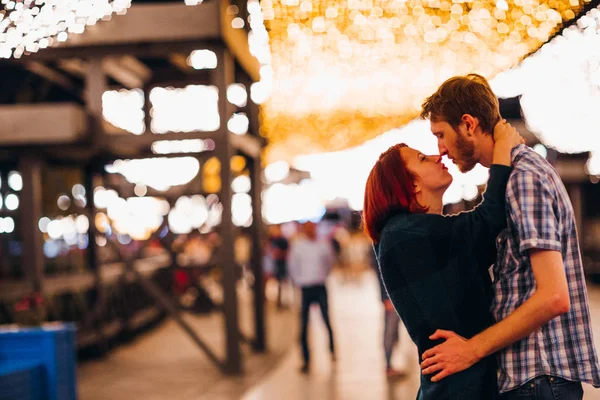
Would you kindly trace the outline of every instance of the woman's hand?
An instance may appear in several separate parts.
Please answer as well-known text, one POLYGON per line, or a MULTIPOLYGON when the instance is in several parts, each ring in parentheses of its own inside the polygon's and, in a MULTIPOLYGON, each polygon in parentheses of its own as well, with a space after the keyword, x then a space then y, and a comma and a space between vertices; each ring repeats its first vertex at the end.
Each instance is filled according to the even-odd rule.
POLYGON ((494 128, 493 136, 495 145, 502 145, 507 147, 511 149, 519 145, 525 143, 525 139, 519 134, 517 130, 504 119, 498 122, 494 128))
POLYGON ((506 120, 502 120, 495 125, 493 136, 494 141, 493 158, 492 163, 502 165, 511 166, 511 153, 512 149, 520 144, 524 144, 525 140, 521 136, 514 127, 507 123, 506 120))

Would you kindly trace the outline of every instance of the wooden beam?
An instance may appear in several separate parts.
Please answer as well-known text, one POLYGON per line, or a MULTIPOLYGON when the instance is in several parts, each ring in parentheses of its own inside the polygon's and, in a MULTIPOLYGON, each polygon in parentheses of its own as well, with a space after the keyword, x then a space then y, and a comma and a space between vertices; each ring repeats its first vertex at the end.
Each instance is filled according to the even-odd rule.
POLYGON ((120 57, 119 61, 122 67, 125 68, 134 73, 144 82, 148 82, 152 76, 152 71, 149 67, 134 56, 127 55, 127 56, 120 57))
POLYGON ((71 79, 71 78, 52 68, 40 62, 29 62, 25 64, 25 68, 29 71, 44 78, 45 79, 53 83, 79 98, 82 98, 82 87, 71 79))
POLYGON ((188 65, 187 61, 188 57, 186 55, 179 53, 175 53, 177 54, 172 54, 169 58, 169 62, 183 72, 187 72, 193 69, 193 68, 188 65))
POLYGON ((193 7, 186 6, 183 2, 171 3, 135 4, 122 16, 114 16, 110 21, 100 22, 96 25, 87 27, 84 33, 80 35, 74 35, 65 42, 53 48, 46 49, 38 53, 50 55, 56 50, 67 48, 85 48, 97 46, 116 45, 142 43, 154 43, 214 39, 219 37, 219 2, 209 1, 193 7))
POLYGON ((216 132, 207 132, 201 131, 160 134, 155 134, 150 131, 148 131, 141 135, 134 135, 129 133, 124 135, 116 135, 111 138, 109 145, 110 148, 117 149, 122 148, 135 150, 137 151, 150 148, 152 144, 157 141, 168 140, 177 140, 200 139, 204 140, 209 139, 215 140, 218 133, 216 132))
POLYGON ((133 260, 128 260, 125 264, 126 270, 132 272, 135 276, 137 281, 142 287, 154 300, 158 306, 165 310, 188 336, 218 368, 225 369, 224 364, 188 322, 183 318, 179 309, 173 301, 156 283, 142 275, 135 267, 133 260))
POLYGON ((84 78, 86 71, 87 67, 85 61, 81 59, 62 59, 57 62, 58 67, 72 75, 84 78))
POLYGON ((230 141, 233 147, 243 153, 249 157, 254 158, 260 157, 261 152, 263 147, 261 139, 258 138, 249 134, 243 135, 237 135, 229 132, 230 141))
POLYGON ((146 82, 150 80, 152 74, 151 70, 132 56, 114 56, 105 58, 102 63, 104 72, 109 76, 121 84, 128 89, 139 88, 143 87, 146 82))
POLYGON ((195 70, 190 68, 189 70, 185 72, 169 70, 163 70, 155 71, 149 84, 150 88, 157 87, 165 87, 169 86, 182 88, 189 85, 211 85, 210 75, 210 71, 206 70, 195 70))
MULTIPOLYGON (((143 87, 145 83, 151 79, 152 75, 152 71, 133 56, 112 56, 102 59, 102 69, 105 74, 113 79, 124 87, 130 89, 143 87)), ((58 61, 59 67, 73 75, 84 78, 88 68, 88 63, 81 59, 67 59, 58 61)))
POLYGON ((88 122, 85 113, 80 105, 72 103, 49 103, 44 104, 6 105, 0 105, 0 145, 4 146, 27 145, 58 143, 73 143, 81 139, 87 130, 88 122))
POLYGON ((190 53, 194 50, 201 49, 212 49, 219 45, 221 39, 215 38, 208 39, 193 39, 167 42, 145 43, 132 43, 112 44, 84 47, 63 47, 46 49, 37 53, 23 57, 28 61, 53 61, 61 59, 67 59, 96 56, 119 55, 129 55, 139 57, 164 57, 176 52, 190 53))

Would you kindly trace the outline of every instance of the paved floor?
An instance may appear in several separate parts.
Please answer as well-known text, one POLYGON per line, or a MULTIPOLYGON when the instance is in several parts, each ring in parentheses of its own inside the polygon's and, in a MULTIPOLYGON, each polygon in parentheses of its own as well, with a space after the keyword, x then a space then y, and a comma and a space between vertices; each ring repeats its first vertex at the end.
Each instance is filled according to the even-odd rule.
POLYGON ((385 377, 384 358, 380 344, 383 325, 383 312, 375 276, 371 274, 365 274, 361 282, 343 284, 336 278, 331 279, 329 286, 330 307, 338 356, 335 365, 329 359, 326 331, 317 308, 311 311, 311 328, 310 337, 313 361, 309 375, 302 375, 297 372, 301 361, 299 347, 295 347, 277 369, 266 379, 243 396, 242 400, 274 400, 319 399, 344 400, 414 399, 418 386, 418 374, 410 367, 417 364, 416 350, 405 331, 401 332, 400 345, 394 357, 395 366, 413 371, 406 379, 390 383, 385 377))
MULTIPOLYGON (((395 356, 396 366, 410 372, 407 378, 390 383, 385 377, 383 366, 383 355, 380 348, 382 325, 382 313, 375 276, 367 273, 360 284, 342 284, 334 278, 329 284, 333 321, 339 353, 339 360, 335 365, 330 362, 327 352, 327 335, 317 310, 312 310, 312 346, 315 358, 310 374, 306 376, 297 373, 301 358, 297 346, 286 358, 266 379, 243 395, 242 400, 305 400, 312 399, 349 400, 360 399, 377 400, 381 399, 408 400, 415 398, 418 387, 419 370, 416 349, 404 329, 401 333, 401 342, 395 356)), ((600 350, 600 287, 589 287, 596 346, 600 350)), ((585 390, 584 400, 600 400, 600 390, 587 386, 585 390)))
MULTIPOLYGON (((153 400, 322 400, 410 400, 415 398, 419 380, 418 362, 415 348, 405 331, 401 330, 401 341, 394 357, 395 366, 410 372, 406 378, 396 381, 388 381, 385 376, 381 340, 383 316, 375 274, 364 274, 361 282, 343 283, 336 275, 329 281, 330 307, 337 348, 338 360, 334 365, 329 358, 326 331, 317 308, 311 311, 311 329, 310 336, 313 362, 310 375, 299 374, 300 352, 297 342, 297 316, 291 312, 276 312, 272 308, 269 315, 272 353, 257 357, 246 352, 246 374, 243 378, 222 376, 173 324, 167 323, 131 344, 114 352, 104 360, 82 365, 79 372, 81 400, 128 400, 132 399, 153 400)), ((223 348, 219 338, 222 327, 222 318, 216 316, 194 321, 205 338, 218 348, 223 348)), ((600 349, 600 287, 590 287, 589 292, 597 348, 600 349)), ((600 390, 586 387, 585 400, 600 400, 600 390)), ((242 325, 247 323, 249 313, 242 313, 242 325)))
MULTIPOLYGON (((267 322, 268 326, 270 351, 265 354, 254 354, 248 345, 242 345, 245 375, 233 378, 224 376, 204 354, 174 322, 169 320, 131 342, 113 350, 104 358, 80 363, 78 370, 78 388, 80 400, 200 400, 237 399, 249 388, 261 381, 269 371, 276 367, 286 355, 294 339, 288 332, 296 331, 297 315, 291 310, 278 311, 271 303, 268 308, 267 322)), ((224 352, 224 322, 221 314, 216 312, 207 316, 185 316, 186 320, 217 355, 222 359, 224 352)), ((241 292, 240 299, 240 328, 250 338, 252 331, 252 304, 247 293, 241 292)))

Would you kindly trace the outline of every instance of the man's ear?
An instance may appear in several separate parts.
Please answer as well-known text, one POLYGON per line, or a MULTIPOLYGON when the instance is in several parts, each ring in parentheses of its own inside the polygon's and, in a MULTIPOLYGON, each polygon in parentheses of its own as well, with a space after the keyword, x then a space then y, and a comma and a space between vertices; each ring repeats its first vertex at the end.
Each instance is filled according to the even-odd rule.
POLYGON ((466 132, 467 136, 470 136, 474 134, 475 130, 479 125, 479 119, 475 117, 470 114, 464 114, 461 118, 461 123, 465 124, 466 132))

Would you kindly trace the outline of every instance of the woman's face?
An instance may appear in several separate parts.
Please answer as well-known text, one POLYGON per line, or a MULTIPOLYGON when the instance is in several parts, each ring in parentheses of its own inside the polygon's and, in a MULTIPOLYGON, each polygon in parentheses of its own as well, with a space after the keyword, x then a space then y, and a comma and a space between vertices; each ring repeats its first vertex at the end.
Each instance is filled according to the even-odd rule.
POLYGON ((442 162, 442 155, 425 155, 419 151, 408 147, 404 147, 400 149, 401 155, 410 171, 415 175, 416 181, 414 182, 417 191, 424 191, 433 194, 443 194, 450 185, 453 179, 448 170, 442 162))

